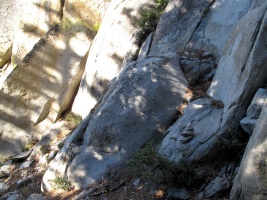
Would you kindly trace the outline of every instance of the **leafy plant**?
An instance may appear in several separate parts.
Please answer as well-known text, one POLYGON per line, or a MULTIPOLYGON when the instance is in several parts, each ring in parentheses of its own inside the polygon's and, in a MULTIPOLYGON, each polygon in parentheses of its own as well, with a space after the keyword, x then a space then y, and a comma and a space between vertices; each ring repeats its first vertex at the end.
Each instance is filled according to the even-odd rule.
POLYGON ((68 178, 62 178, 64 177, 55 176, 57 177, 53 180, 51 181, 54 183, 54 187, 57 189, 61 189, 66 191, 70 189, 71 188, 71 184, 70 183, 67 179, 68 178))
POLYGON ((183 161, 178 164, 172 163, 163 158, 158 154, 156 150, 156 146, 152 143, 148 143, 144 148, 138 151, 134 159, 130 161, 131 169, 134 175, 152 182, 159 184, 173 185, 177 186, 182 185, 190 186, 198 180, 200 180, 193 168, 187 165, 183 161))
POLYGON ((32 148, 38 141, 38 139, 33 137, 29 139, 28 142, 24 148, 25 152, 26 151, 32 148))
POLYGON ((70 112, 66 115, 65 119, 69 124, 70 128, 74 128, 73 129, 77 127, 80 123, 82 119, 82 117, 78 115, 73 114, 75 113, 70 112))
POLYGON ((158 22, 160 18, 164 11, 164 10, 168 3, 168 0, 154 0, 155 3, 156 4, 148 8, 140 8, 138 12, 139 16, 133 18, 133 24, 139 28, 141 29, 138 33, 138 35, 141 41, 143 41, 149 34, 150 33, 155 30, 158 22))

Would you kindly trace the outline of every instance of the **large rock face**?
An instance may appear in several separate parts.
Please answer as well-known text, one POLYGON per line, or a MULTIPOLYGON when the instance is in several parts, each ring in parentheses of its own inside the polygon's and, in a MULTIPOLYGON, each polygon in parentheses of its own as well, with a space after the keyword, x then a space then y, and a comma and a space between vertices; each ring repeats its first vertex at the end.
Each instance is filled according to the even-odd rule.
POLYGON ((227 52, 224 57, 220 60, 219 65, 211 85, 208 90, 208 94, 213 100, 201 99, 191 103, 184 114, 184 116, 180 119, 169 129, 169 133, 162 143, 159 151, 163 156, 172 161, 178 162, 182 159, 190 163, 197 162, 207 161, 215 158, 218 154, 221 146, 220 140, 229 136, 245 114, 247 108, 255 93, 260 86, 266 82, 267 78, 267 50, 265 37, 267 28, 266 4, 250 11, 237 25, 228 42, 230 44, 227 52), (186 126, 190 123, 192 128, 190 137, 187 133, 186 126), (210 115, 203 117, 207 113, 210 115))
POLYGON ((171 0, 168 5, 157 26, 157 29, 154 36, 153 41, 151 48, 150 55, 159 55, 163 53, 169 52, 173 52, 182 51, 190 39, 194 31, 201 20, 204 12, 207 10, 212 2, 212 0, 203 0, 187 1, 181 0, 175 1, 177 0, 171 0))
POLYGON ((85 72, 77 95, 74 102, 72 110, 75 113, 81 115, 84 119, 96 103, 101 94, 109 82, 120 72, 123 67, 122 61, 125 60, 125 63, 134 59, 138 52, 139 46, 137 42, 138 39, 136 35, 137 31, 137 28, 133 26, 132 17, 137 15, 138 9, 153 3, 153 0, 138 1, 140 0, 128 0, 124 1, 116 0, 111 2, 111 3, 92 46, 87 60, 85 72))
POLYGON ((132 157, 135 152, 143 145, 152 139, 156 140, 162 137, 164 132, 170 124, 177 113, 176 107, 181 105, 185 99, 187 87, 187 82, 179 66, 179 58, 176 53, 159 57, 152 57, 134 62, 130 63, 117 79, 109 87, 101 102, 95 108, 95 112, 87 117, 75 131, 70 138, 44 175, 43 182, 43 190, 48 191, 52 190, 51 180, 57 175, 67 177, 77 189, 86 187, 102 177, 109 168, 120 165, 126 160, 132 157))
POLYGON ((235 200, 239 199, 246 200, 255 199, 259 200, 263 200, 267 198, 266 191, 267 184, 266 181, 267 167, 266 169, 267 136, 267 102, 265 102, 265 106, 262 111, 256 126, 248 144, 244 155, 241 163, 239 171, 234 181, 230 196, 230 199, 235 200))
MULTIPOLYGON (((81 4, 77 1, 73 3, 67 3, 61 13, 62 21, 51 28, 47 24, 47 29, 32 29, 37 32, 23 31, 17 33, 17 38, 21 33, 30 38, 23 43, 15 43, 26 51, 21 51, 17 49, 19 53, 15 52, 14 56, 18 59, 16 67, 10 65, 11 69, 10 74, 2 77, 3 84, 1 84, 0 101, 1 112, 0 123, 2 130, 0 141, 0 158, 11 156, 19 152, 27 142, 27 138, 33 134, 39 138, 61 115, 65 111, 71 106, 82 76, 91 41, 93 40, 94 33, 87 25, 88 19, 80 18, 69 12, 70 8, 81 4), (41 37, 41 34, 49 29, 51 29, 41 37)), ((36 28, 41 18, 44 24, 51 16, 42 17, 42 11, 35 21, 33 15, 39 15, 38 10, 43 8, 46 14, 45 8, 38 4, 33 4, 38 8, 37 10, 33 12, 30 18, 34 22, 28 21, 24 21, 24 28, 31 24, 36 28)), ((52 3, 44 6, 52 6, 47 8, 54 14, 52 3)), ((84 16, 84 13, 79 10, 79 15, 84 16)), ((37 27, 42 28, 42 23, 37 27)), ((54 22, 51 17, 50 23, 54 22)))
POLYGON ((209 8, 204 15, 200 23, 193 33, 191 37, 186 46, 186 49, 201 49, 212 52, 217 63, 223 54, 224 47, 227 40, 232 31, 236 24, 248 11, 251 5, 252 0, 247 0, 241 1, 237 0, 227 1, 216 0, 209 8))
POLYGON ((184 50, 192 50, 199 49, 212 52, 212 53, 217 64, 222 55, 223 57, 225 44, 231 32, 234 28, 237 22, 248 12, 249 8, 257 6, 258 1, 246 0, 241 2, 238 0, 228 1, 214 0, 207 0, 203 1, 197 0, 187 1, 183 0, 175 1, 171 0, 169 3, 165 11, 158 24, 157 30, 156 30, 151 48, 150 55, 155 55, 171 51, 172 52, 180 52, 184 50), (252 2, 255 3, 251 6, 252 2))

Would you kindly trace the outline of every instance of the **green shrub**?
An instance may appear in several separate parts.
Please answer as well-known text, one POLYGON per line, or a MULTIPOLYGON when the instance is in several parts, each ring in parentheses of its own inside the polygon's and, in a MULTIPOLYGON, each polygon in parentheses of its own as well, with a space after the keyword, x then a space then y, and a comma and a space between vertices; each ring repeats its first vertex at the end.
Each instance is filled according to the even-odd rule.
POLYGON ((186 165, 184 161, 177 164, 172 163, 163 158, 158 154, 156 150, 157 150, 156 146, 152 143, 148 143, 144 148, 138 151, 134 159, 130 161, 130 166, 133 174, 138 177, 142 178, 154 183, 159 184, 172 185, 179 186, 183 185, 184 186, 191 186, 199 180, 199 178, 196 173, 194 169, 190 166, 186 165))
POLYGON ((71 186, 70 182, 66 179, 68 178, 64 178, 57 176, 56 177, 54 180, 51 181, 54 183, 54 187, 57 189, 61 189, 66 191, 69 190, 70 190, 71 186))
POLYGON ((167 5, 169 1, 167 0, 155 0, 155 5, 148 8, 140 8, 138 12, 139 13, 138 17, 133 17, 133 24, 137 27, 141 29, 138 33, 138 35, 139 39, 143 41, 151 32, 155 30, 158 22, 160 18, 163 13, 165 8, 167 5))
POLYGON ((74 114, 75 113, 70 112, 66 115, 65 119, 69 124, 70 128, 76 128, 80 123, 82 121, 82 117, 74 114))

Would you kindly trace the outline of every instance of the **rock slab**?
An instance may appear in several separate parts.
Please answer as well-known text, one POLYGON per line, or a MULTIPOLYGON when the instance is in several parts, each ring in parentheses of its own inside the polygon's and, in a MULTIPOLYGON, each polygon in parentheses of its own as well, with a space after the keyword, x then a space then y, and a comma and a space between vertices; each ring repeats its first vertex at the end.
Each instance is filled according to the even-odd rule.
POLYGON ((171 123, 177 112, 176 107, 181 105, 185 99, 187 87, 187 82, 179 66, 179 57, 176 53, 157 57, 149 57, 145 59, 130 63, 120 75, 109 87, 93 114, 88 115, 67 141, 50 166, 44 175, 42 187, 45 192, 54 189, 50 182, 56 175, 66 176, 72 183, 75 188, 85 188, 103 176, 108 169, 116 168, 125 161, 133 156, 136 151, 144 144, 152 139, 155 140, 162 138, 164 132, 171 123))

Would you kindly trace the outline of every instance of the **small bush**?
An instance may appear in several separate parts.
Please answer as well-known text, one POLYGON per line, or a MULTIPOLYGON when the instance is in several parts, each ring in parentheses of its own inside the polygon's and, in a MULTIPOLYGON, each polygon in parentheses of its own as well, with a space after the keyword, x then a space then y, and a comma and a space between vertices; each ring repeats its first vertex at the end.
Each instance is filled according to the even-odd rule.
POLYGON ((33 137, 29 139, 28 142, 24 148, 25 151, 27 151, 31 149, 38 141, 38 139, 33 137))
POLYGON ((57 176, 56 177, 54 180, 51 181, 54 183, 54 187, 57 189, 61 189, 66 191, 69 190, 70 190, 71 186, 70 182, 66 179, 68 178, 64 178, 57 176))
POLYGON ((155 30, 158 22, 160 18, 163 13, 165 8, 167 5, 169 1, 167 0, 155 0, 155 5, 150 7, 151 8, 140 8, 138 12, 139 14, 139 16, 133 18, 133 24, 139 28, 141 29, 138 34, 138 37, 143 41, 151 32, 155 30))
POLYGON ((69 124, 70 128, 74 128, 73 129, 77 127, 80 123, 82 121, 82 117, 74 114, 75 113, 70 112, 66 115, 65 119, 69 124))
POLYGON ((191 186, 199 180, 199 178, 193 168, 185 164, 185 162, 181 162, 177 164, 172 163, 163 158, 158 154, 156 150, 156 146, 152 143, 148 143, 144 148, 138 151, 134 159, 130 161, 130 164, 132 172, 135 176, 139 177, 158 184, 172 185, 179 186, 183 185, 184 186, 191 186))

